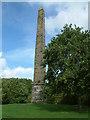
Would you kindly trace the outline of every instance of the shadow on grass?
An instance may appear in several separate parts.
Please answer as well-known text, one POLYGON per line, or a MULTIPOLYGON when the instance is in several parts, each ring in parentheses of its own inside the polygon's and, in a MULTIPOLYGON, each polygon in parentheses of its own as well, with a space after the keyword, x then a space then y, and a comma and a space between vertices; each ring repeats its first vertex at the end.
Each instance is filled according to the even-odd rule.
MULTIPOLYGON (((48 104, 34 104, 37 108, 38 106, 38 109, 42 111, 42 110, 46 110, 52 112, 63 112, 61 111, 66 112, 78 112, 78 106, 76 105, 62 105, 48 104)), ((82 106, 82 112, 80 113, 82 113, 85 112, 83 113, 88 112, 88 107, 86 106, 82 106)))

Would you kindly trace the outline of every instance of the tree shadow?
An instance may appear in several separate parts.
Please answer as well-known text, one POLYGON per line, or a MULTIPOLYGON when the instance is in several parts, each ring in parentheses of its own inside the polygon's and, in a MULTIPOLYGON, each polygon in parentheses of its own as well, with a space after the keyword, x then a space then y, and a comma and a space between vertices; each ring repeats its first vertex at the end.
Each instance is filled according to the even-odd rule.
MULTIPOLYGON (((78 112, 78 106, 76 105, 62 105, 48 104, 35 104, 36 107, 38 107, 38 109, 42 111, 42 110, 46 110, 52 112, 72 112, 73 111, 74 112, 78 112)), ((87 110, 85 106, 83 109, 85 113, 86 109, 87 110)))

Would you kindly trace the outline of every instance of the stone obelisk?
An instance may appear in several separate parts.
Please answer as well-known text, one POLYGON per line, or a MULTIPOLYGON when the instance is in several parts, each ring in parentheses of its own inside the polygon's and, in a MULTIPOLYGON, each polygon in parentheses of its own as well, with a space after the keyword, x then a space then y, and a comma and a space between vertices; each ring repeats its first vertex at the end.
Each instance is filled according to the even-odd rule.
POLYGON ((43 54, 45 47, 45 15, 44 11, 42 7, 40 7, 40 9, 38 11, 38 20, 37 29, 36 42, 35 55, 34 70, 34 81, 32 85, 32 95, 31 102, 34 103, 39 103, 43 102, 43 98, 41 92, 42 89, 44 85, 43 79, 45 74, 45 67, 44 69, 42 65, 43 59, 43 54))

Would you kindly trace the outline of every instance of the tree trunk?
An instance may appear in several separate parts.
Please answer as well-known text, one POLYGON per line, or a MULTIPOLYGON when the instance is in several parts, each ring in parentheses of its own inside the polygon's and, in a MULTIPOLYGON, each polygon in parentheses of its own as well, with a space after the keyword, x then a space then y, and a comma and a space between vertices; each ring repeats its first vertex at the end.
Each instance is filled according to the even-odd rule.
POLYGON ((78 108, 79 112, 82 112, 82 108, 81 101, 81 96, 79 94, 78 99, 78 108))

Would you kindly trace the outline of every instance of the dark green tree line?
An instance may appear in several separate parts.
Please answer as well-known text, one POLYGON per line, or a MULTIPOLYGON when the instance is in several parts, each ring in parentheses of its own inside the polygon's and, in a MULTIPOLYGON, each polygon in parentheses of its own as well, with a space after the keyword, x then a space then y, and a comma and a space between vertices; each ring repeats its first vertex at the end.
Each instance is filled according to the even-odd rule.
POLYGON ((8 78, 10 79, 3 78, 2 81, 2 102, 3 104, 16 103, 23 103, 30 102, 31 94, 32 84, 31 86, 32 81, 30 80, 24 79, 12 78, 8 78))

